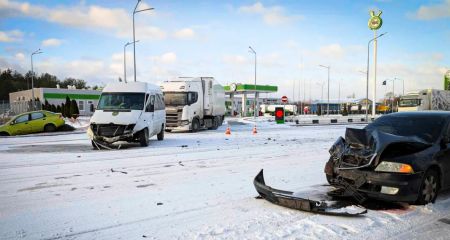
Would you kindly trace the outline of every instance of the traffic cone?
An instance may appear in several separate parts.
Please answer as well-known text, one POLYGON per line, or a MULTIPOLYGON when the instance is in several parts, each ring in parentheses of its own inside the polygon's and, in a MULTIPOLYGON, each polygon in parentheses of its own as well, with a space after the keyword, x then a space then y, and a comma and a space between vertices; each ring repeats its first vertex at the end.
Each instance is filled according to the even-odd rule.
POLYGON ((256 124, 253 129, 252 134, 255 135, 257 133, 256 124))
POLYGON ((227 126, 225 134, 227 135, 231 135, 231 130, 229 126, 227 126))

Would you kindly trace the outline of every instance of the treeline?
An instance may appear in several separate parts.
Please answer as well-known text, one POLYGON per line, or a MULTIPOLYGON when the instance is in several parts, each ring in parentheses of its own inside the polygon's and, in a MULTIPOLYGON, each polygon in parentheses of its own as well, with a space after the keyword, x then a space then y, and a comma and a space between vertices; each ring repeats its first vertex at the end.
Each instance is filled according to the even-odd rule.
MULTIPOLYGON (((10 69, 5 70, 0 70, 0 100, 9 100, 9 93, 23 90, 27 90, 31 88, 31 79, 32 73, 30 71, 25 74, 24 75, 16 71, 10 69)), ((43 73, 34 77, 34 87, 37 88, 43 87, 48 88, 56 88, 58 83, 61 88, 66 88, 70 85, 74 85, 78 89, 88 88, 87 84, 84 80, 72 78, 67 78, 63 80, 60 80, 55 76, 48 73, 43 73)), ((96 86, 92 89, 97 89, 98 87, 96 86)))
POLYGON ((65 103, 63 103, 60 105, 49 104, 49 103, 46 99, 45 102, 42 106, 42 110, 45 110, 53 112, 60 113, 65 117, 70 118, 77 118, 79 115, 79 109, 76 100, 71 100, 67 95, 65 103))

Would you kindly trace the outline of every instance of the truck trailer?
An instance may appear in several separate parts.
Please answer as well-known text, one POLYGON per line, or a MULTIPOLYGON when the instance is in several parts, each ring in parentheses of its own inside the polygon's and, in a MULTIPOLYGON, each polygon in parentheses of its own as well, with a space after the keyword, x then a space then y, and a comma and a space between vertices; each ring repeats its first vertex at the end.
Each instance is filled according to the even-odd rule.
POLYGON ((437 110, 450 111, 450 91, 433 89, 426 89, 420 91, 407 93, 406 95, 401 97, 399 103, 398 108, 398 112, 413 111, 433 110, 437 110))
POLYGON ((166 131, 178 130, 195 132, 203 128, 212 129, 216 129, 222 124, 225 113, 225 92, 223 86, 216 82, 213 77, 179 77, 173 80, 163 82, 161 86, 164 96, 164 100, 166 107, 166 131))

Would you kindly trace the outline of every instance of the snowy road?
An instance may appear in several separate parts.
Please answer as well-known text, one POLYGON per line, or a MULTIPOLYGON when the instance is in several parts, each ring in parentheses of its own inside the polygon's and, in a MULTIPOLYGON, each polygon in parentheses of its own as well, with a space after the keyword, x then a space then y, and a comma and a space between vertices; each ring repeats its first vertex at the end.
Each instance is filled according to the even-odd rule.
POLYGON ((265 169, 266 181, 273 187, 296 191, 311 186, 324 183, 323 166, 328 157, 328 149, 337 137, 344 134, 345 126, 323 126, 299 127, 264 124, 256 135, 251 134, 252 125, 233 125, 231 137, 224 134, 224 126, 215 131, 204 131, 197 133, 178 133, 166 134, 166 139, 161 142, 153 140, 149 147, 126 146, 123 150, 105 151, 93 151, 86 135, 73 133, 68 135, 0 138, 0 239, 241 239, 376 239, 387 238, 410 239, 437 238, 448 239, 450 232, 450 193, 443 194, 435 204, 424 206, 411 206, 405 210, 370 211, 365 217, 349 218, 322 216, 283 208, 255 198, 257 194, 251 181, 261 168, 265 169))

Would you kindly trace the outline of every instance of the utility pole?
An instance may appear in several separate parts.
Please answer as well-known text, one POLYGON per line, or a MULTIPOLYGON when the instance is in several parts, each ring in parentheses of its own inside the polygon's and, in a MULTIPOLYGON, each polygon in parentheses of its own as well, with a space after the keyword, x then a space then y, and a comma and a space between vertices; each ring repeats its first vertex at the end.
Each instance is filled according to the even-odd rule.
POLYGON ((126 72, 126 47, 129 45, 134 44, 140 41, 138 39, 137 41, 129 42, 127 42, 124 46, 124 82, 127 83, 126 72))
POLYGON ((39 49, 32 53, 31 56, 31 79, 31 84, 32 100, 32 110, 34 111, 36 108, 35 104, 34 87, 34 74, 33 59, 33 55, 35 55, 43 53, 40 48, 39 49))
POLYGON ((259 108, 257 101, 257 90, 256 85, 257 61, 257 54, 255 50, 250 46, 249 47, 249 51, 253 53, 254 55, 254 64, 255 62, 254 69, 254 88, 255 92, 254 107, 254 111, 255 125, 256 123, 256 119, 257 115, 259 112, 258 108, 259 108))
MULTIPOLYGON (((139 10, 136 9, 141 1, 142 0, 138 0, 136 5, 133 11, 132 19, 133 27, 133 42, 136 42, 135 37, 135 14, 141 12, 151 10, 155 9, 154 8, 150 8, 139 10)), ((136 83, 136 57, 135 44, 133 44, 133 49, 134 67, 134 80, 136 83)))
POLYGON ((329 95, 330 85, 330 66, 320 65, 318 66, 322 67, 327 68, 328 74, 328 82, 327 86, 328 84, 327 88, 328 86, 327 95, 327 115, 329 115, 329 111, 330 111, 329 107, 330 101, 329 95))

